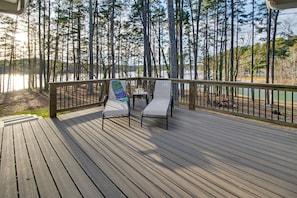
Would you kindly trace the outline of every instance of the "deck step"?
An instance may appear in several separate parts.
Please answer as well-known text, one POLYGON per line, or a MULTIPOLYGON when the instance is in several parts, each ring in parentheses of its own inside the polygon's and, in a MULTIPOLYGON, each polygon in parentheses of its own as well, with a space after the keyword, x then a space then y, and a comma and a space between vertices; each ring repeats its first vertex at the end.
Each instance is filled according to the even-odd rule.
POLYGON ((0 118, 0 127, 2 127, 15 124, 31 121, 39 119, 40 117, 36 115, 28 114, 23 114, 25 115, 10 116, 8 117, 0 118))

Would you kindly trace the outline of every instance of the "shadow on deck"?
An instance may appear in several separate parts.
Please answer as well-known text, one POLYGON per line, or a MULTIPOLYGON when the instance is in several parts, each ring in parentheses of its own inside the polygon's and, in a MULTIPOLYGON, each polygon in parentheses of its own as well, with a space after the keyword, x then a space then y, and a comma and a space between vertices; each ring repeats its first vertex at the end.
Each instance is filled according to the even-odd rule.
POLYGON ((93 108, 65 114, 59 116, 55 119, 41 119, 8 126, 0 128, 1 148, 0 181, 0 197, 152 197, 297 197, 297 132, 293 129, 227 116, 218 115, 205 112, 174 109, 173 117, 169 119, 169 129, 165 131, 165 119, 144 119, 144 126, 140 129, 140 107, 136 106, 132 113, 131 126, 129 128, 127 118, 110 119, 105 122, 104 130, 101 130, 101 115, 102 107, 93 108))

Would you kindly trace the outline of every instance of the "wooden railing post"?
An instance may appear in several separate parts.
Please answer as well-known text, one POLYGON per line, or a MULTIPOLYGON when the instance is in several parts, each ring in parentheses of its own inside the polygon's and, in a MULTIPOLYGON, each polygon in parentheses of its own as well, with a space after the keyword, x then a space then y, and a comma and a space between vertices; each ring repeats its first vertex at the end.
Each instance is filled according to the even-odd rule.
POLYGON ((50 116, 51 118, 55 118, 57 113, 57 88, 55 84, 50 84, 50 109, 49 107, 50 111, 50 116))
POLYGON ((110 80, 106 80, 105 83, 105 91, 104 95, 108 95, 109 91, 109 88, 110 80))
POLYGON ((196 83, 194 82, 190 82, 189 85, 190 86, 189 89, 189 110, 195 110, 196 93, 196 83))

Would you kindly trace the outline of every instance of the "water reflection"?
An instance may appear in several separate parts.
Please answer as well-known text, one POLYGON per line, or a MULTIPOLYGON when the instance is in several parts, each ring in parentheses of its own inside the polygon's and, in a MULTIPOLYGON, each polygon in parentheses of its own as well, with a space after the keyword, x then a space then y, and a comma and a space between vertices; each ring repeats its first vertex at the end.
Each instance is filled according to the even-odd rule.
MULTIPOLYGON (((7 74, 0 74, 0 93, 2 93, 20 90, 24 89, 28 89, 29 75, 27 74, 15 74, 11 75, 7 74)), ((62 75, 62 76, 58 74, 55 79, 55 82, 61 82, 72 81, 75 79, 73 73, 70 73, 66 79, 66 75, 62 75)), ((34 87, 38 88, 40 84, 39 79, 39 75, 37 74, 36 73, 31 81, 34 83, 34 87)), ((138 72, 131 71, 126 73, 127 77, 135 77, 140 76, 136 73, 138 72)), ((87 74, 81 74, 80 76, 80 80, 87 80, 89 79, 89 75, 87 74)), ((190 79, 190 72, 185 72, 185 74, 184 78, 186 79, 190 79)), ((162 72, 162 78, 166 78, 168 77, 166 71, 162 72)), ((117 78, 119 77, 118 73, 114 76, 117 78)), ((51 77, 50 82, 53 82, 53 79, 51 77)), ((101 75, 100 79, 102 79, 104 75, 101 75)), ((202 76, 199 77, 202 78, 202 76)))
POLYGON ((18 90, 27 89, 28 87, 28 80, 29 76, 27 75, 23 75, 17 74, 13 75, 5 74, 1 74, 0 77, 0 89, 2 93, 5 92, 17 91, 18 90))

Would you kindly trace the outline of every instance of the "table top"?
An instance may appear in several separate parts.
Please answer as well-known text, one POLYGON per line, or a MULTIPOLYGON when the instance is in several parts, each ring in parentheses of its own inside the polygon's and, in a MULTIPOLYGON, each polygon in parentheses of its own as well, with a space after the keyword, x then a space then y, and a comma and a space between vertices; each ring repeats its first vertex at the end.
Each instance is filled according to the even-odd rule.
POLYGON ((133 92, 133 95, 147 95, 149 93, 145 92, 133 92))

